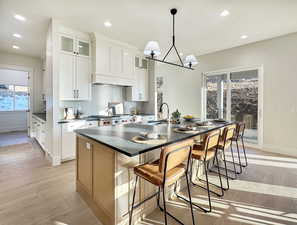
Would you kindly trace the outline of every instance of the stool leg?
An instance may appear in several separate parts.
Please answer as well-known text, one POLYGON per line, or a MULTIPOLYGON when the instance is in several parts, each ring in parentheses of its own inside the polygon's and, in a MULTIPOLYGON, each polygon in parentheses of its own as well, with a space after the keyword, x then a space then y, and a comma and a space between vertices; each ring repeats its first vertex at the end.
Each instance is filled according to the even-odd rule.
POLYGON ((138 177, 139 176, 136 176, 135 184, 133 196, 131 209, 130 214, 129 221, 129 225, 133 224, 132 223, 133 213, 135 198, 137 185, 138 177))
POLYGON ((195 225, 194 215, 193 211, 193 207, 191 195, 188 177, 188 174, 186 174, 187 187, 188 191, 189 198, 191 211, 192 217, 192 221, 193 225, 195 225))
POLYGON ((165 225, 167 225, 167 214, 166 207, 165 192, 165 186, 164 184, 162 188, 163 192, 163 199, 164 209, 164 213, 165 225))
POLYGON ((248 163, 246 153, 244 144, 243 137, 241 137, 243 150, 244 155, 245 159, 245 163, 244 167, 247 167, 248 163))
MULTIPOLYGON (((220 168, 218 165, 218 171, 220 183, 221 189, 221 193, 222 193, 220 197, 222 197, 224 194, 224 190, 222 182, 221 171, 220 173, 220 168)), ((217 162, 217 163, 219 166, 219 162, 218 157, 216 152, 215 158, 217 162)))
POLYGON ((226 190, 229 190, 229 179, 227 169, 227 167, 225 155, 225 150, 221 151, 223 152, 223 158, 225 159, 223 159, 225 167, 225 172, 226 176, 227 186, 226 190))
POLYGON ((241 161, 239 148, 238 141, 236 138, 236 144, 238 156, 238 159, 240 168, 240 172, 237 174, 241 174, 242 172, 242 165, 241 161))
POLYGON ((234 155, 233 150, 232 143, 231 141, 231 146, 230 147, 233 164, 234 169, 233 173, 234 171, 234 178, 232 177, 229 178, 233 179, 237 179, 237 172, 235 164, 234 155))
POLYGON ((208 174, 208 169, 206 161, 204 160, 205 175, 206 177, 207 190, 208 194, 209 208, 209 212, 211 212, 212 206, 211 206, 210 191, 209 187, 208 174))

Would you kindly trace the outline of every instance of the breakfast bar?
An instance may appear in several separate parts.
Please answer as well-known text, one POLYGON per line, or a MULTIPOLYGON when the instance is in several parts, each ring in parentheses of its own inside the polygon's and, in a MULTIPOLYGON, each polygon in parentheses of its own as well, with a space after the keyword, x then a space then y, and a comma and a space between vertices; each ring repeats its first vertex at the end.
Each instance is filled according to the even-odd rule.
MULTIPOLYGON (((208 132, 219 128, 223 128, 231 123, 213 123, 203 126, 198 126, 188 131, 181 129, 181 125, 166 123, 160 124, 128 124, 117 126, 105 126, 93 128, 76 130, 77 138, 77 172, 76 185, 77 191, 92 209, 101 222, 105 225, 123 225, 128 223, 129 217, 129 212, 134 181, 134 177, 131 169, 140 164, 152 161, 158 157, 160 153, 159 149, 165 146, 176 144, 189 139, 193 139, 208 132), (146 142, 144 138, 140 137, 140 134, 158 134, 158 137, 151 142, 146 142)), ((147 201, 145 204, 135 210, 133 216, 133 221, 137 221, 154 210, 156 207, 155 201, 147 201)), ((144 199, 154 193, 155 188, 143 180, 140 184, 139 192, 136 196, 136 202, 144 199)))

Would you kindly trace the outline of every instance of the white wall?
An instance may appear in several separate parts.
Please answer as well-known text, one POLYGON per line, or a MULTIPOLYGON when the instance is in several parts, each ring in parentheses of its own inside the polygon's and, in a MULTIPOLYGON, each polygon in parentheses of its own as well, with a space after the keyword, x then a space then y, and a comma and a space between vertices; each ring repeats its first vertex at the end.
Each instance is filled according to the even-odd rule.
POLYGON ((264 70, 263 117, 263 131, 264 135, 263 140, 263 149, 269 151, 297 156, 297 133, 296 129, 297 125, 297 91, 296 87, 297 81, 297 33, 288 35, 226 50, 198 57, 199 64, 196 68, 194 77, 187 76, 185 72, 168 73, 167 77, 170 81, 167 81, 170 86, 168 89, 169 101, 173 101, 174 91, 179 92, 184 97, 177 98, 177 104, 181 104, 182 100, 189 108, 190 102, 195 102, 194 108, 200 113, 201 101, 201 73, 211 71, 235 67, 242 67, 258 65, 263 65, 264 70), (190 82, 187 78, 191 78, 190 82))
POLYGON ((42 107, 42 98, 41 94, 42 82, 42 74, 41 63, 42 63, 40 58, 37 58, 26 56, 14 54, 4 52, 0 52, 0 67, 1 69, 2 65, 7 66, 18 66, 30 68, 33 70, 33 93, 30 94, 33 96, 33 102, 32 107, 34 112, 37 112, 41 111, 42 107))
POLYGON ((160 63, 156 63, 155 68, 155 77, 163 77, 164 82, 163 93, 163 102, 169 103, 170 113, 171 113, 177 109, 183 115, 191 114, 197 117, 200 117, 200 88, 199 84, 200 80, 200 75, 199 71, 186 70, 175 66, 160 63))
POLYGON ((0 129, 0 133, 10 132, 15 131, 22 131, 27 130, 27 117, 26 112, 20 111, 21 112, 16 111, 14 112, 0 112, 0 125, 1 123, 0 129))

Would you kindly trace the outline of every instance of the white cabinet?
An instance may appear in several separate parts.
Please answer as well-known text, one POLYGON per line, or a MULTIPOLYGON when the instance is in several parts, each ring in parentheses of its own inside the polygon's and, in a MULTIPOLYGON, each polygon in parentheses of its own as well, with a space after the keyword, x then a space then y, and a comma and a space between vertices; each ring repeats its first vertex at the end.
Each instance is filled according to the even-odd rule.
POLYGON ((93 127, 97 127, 98 125, 98 121, 87 121, 81 120, 79 121, 75 121, 67 123, 62 123, 61 126, 61 160, 64 161, 71 160, 76 158, 76 135, 73 130, 80 129, 81 129, 93 127))
POLYGON ((72 36, 60 35, 60 58, 59 62, 60 80, 60 100, 90 100, 90 79, 91 75, 90 50, 90 45, 88 41, 83 41, 72 36))
POLYGON ((97 83, 110 84, 117 85, 130 86, 134 85, 135 81, 134 66, 134 57, 136 53, 137 49, 129 46, 125 44, 95 35, 92 46, 93 46, 94 58, 93 63, 93 83, 97 83))
POLYGON ((37 141, 44 151, 47 151, 45 147, 46 131, 46 125, 45 121, 42 120, 33 115, 31 121, 32 119, 32 125, 31 136, 37 140, 37 141))
POLYGON ((132 86, 127 88, 127 100, 130 101, 148 101, 149 99, 149 84, 148 73, 147 69, 137 68, 135 68, 135 76, 136 80, 135 85, 132 86))
POLYGON ((134 60, 135 55, 130 52, 131 51, 123 50, 123 76, 127 78, 128 79, 135 79, 134 60))

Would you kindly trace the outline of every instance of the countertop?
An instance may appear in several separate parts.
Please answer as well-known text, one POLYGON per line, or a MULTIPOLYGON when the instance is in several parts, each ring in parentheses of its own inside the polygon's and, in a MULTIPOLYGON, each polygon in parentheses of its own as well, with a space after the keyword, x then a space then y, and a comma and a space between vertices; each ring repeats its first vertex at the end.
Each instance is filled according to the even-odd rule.
MULTIPOLYGON (((85 117, 77 119, 67 120, 61 120, 57 123, 63 124, 61 123, 69 123, 83 120, 88 121, 97 121, 101 120, 98 118, 94 118, 96 117, 88 116, 90 117, 85 117)), ((135 116, 154 116, 154 114, 139 114, 135 115, 129 114, 125 114, 121 115, 118 115, 118 117, 125 116, 132 116, 130 117, 135 116)))
POLYGON ((33 115, 44 121, 46 121, 46 113, 33 113, 33 115))
POLYGON ((115 126, 104 126, 86 129, 81 129, 75 130, 76 133, 83 136, 91 139, 97 142, 105 145, 127 156, 132 157, 164 146, 188 139, 208 132, 215 129, 223 127, 232 123, 217 123, 212 126, 208 127, 199 127, 196 133, 186 134, 182 133, 178 133, 173 130, 175 128, 179 125, 167 124, 152 125, 134 124, 127 124, 115 126), (131 140, 133 137, 138 136, 140 132, 156 132, 167 138, 166 142, 162 144, 151 145, 147 144, 142 144, 136 143, 131 140))

